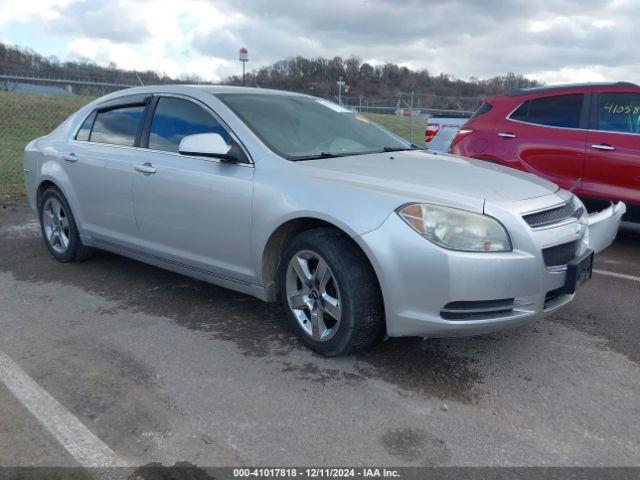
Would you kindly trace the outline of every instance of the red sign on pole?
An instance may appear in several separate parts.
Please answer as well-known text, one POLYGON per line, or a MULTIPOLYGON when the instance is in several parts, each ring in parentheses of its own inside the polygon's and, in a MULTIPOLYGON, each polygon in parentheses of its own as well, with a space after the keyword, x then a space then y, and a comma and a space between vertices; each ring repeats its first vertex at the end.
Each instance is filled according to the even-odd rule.
POLYGON ((244 47, 239 50, 239 60, 243 62, 249 61, 248 60, 248 50, 244 47))

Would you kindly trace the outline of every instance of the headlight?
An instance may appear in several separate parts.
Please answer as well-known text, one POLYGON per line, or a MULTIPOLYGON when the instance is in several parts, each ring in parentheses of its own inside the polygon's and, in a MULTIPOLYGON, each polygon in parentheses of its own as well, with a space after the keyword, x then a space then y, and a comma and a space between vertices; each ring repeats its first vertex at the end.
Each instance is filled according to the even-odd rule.
POLYGON ((509 237, 504 227, 496 220, 491 217, 458 209, 440 206, 424 204, 411 204, 401 208, 397 212, 404 221, 420 234, 435 244, 448 249, 475 252, 498 252, 511 251, 512 247, 509 237))

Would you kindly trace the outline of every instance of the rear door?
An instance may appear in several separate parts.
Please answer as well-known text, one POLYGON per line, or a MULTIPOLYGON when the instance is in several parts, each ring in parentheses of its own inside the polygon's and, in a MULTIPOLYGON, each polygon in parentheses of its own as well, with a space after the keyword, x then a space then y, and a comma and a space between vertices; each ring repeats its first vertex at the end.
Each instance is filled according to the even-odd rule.
MULTIPOLYGON (((152 114, 146 127, 142 147, 149 147, 145 155, 144 171, 134 171, 133 195, 141 247, 144 252, 206 272, 248 282, 256 281, 251 255, 251 209, 253 193, 253 165, 249 163, 230 163, 211 158, 178 154, 179 142, 187 135, 202 133, 218 133, 229 143, 233 141, 229 132, 205 105, 183 96, 160 96, 155 99, 151 108, 152 114)), ((141 165, 133 164, 134 170, 141 165)))
POLYGON ((576 193, 580 191, 584 165, 587 134, 586 128, 588 119, 587 94, 557 94, 523 101, 506 119, 497 123, 494 133, 496 156, 506 165, 538 175, 576 193))
POLYGON ((592 125, 588 135, 583 192, 586 197, 611 200, 621 200, 629 203, 640 204, 640 93, 624 92, 602 92, 595 96, 592 111, 592 125))
POLYGON ((63 156, 63 167, 70 179, 77 199, 77 206, 84 230, 94 238, 131 246, 136 244, 138 238, 131 193, 132 173, 132 164, 138 152, 136 148, 139 142, 139 138, 149 96, 123 97, 100 106, 87 117, 63 156))

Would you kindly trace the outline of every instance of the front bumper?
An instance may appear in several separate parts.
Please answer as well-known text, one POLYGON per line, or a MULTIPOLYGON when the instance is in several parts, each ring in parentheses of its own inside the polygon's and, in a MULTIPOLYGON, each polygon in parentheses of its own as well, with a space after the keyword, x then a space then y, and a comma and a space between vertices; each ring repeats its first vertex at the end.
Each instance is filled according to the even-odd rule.
POLYGON ((621 222, 622 217, 626 212, 626 205, 622 202, 618 202, 617 204, 613 204, 605 210, 589 215, 588 220, 588 246, 597 253, 605 249, 612 243, 615 238, 621 222))
POLYGON ((360 243, 370 258, 379 279, 384 299, 388 336, 402 336, 444 337, 475 335, 517 326, 545 316, 572 300, 575 295, 562 293, 566 277, 566 268, 545 266, 542 249, 550 246, 570 242, 579 242, 578 256, 591 247, 590 240, 599 242, 599 247, 605 248, 615 236, 620 220, 620 207, 613 215, 603 215, 604 220, 591 224, 589 228, 606 222, 599 227, 604 233, 590 235, 578 221, 534 232, 513 210, 523 211, 531 202, 514 202, 504 206, 498 205, 488 206, 486 213, 500 219, 511 234, 514 251, 501 253, 476 253, 452 251, 435 246, 415 232, 394 213, 381 227, 360 237, 360 243), (474 314, 465 318, 458 318, 451 314, 452 305, 465 311, 474 310, 474 314))

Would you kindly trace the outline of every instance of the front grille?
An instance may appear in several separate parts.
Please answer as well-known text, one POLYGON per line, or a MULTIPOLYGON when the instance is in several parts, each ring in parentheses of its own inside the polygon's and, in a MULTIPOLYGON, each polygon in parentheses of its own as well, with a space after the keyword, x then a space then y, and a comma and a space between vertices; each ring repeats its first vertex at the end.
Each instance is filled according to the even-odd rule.
POLYGON ((562 206, 543 211, 525 215, 523 217, 526 222, 533 228, 538 228, 555 224, 560 222, 569 218, 578 218, 582 215, 583 211, 582 207, 576 208, 572 201, 562 206))
POLYGON ((514 298, 507 299, 480 301, 456 301, 446 304, 440 313, 441 317, 448 320, 471 320, 475 319, 501 315, 511 312, 514 307, 514 298))
POLYGON ((545 264, 547 267, 560 266, 565 265, 576 257, 580 244, 580 240, 571 242, 543 249, 542 251, 545 264))

